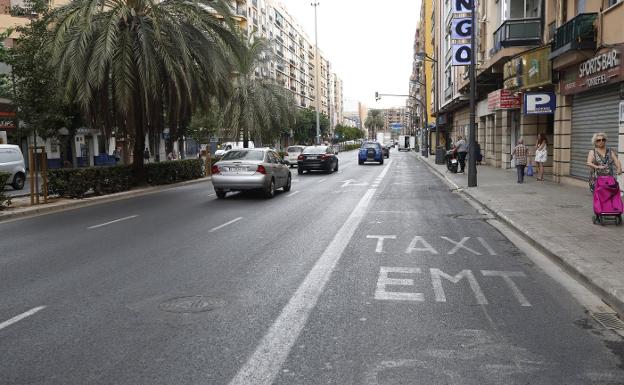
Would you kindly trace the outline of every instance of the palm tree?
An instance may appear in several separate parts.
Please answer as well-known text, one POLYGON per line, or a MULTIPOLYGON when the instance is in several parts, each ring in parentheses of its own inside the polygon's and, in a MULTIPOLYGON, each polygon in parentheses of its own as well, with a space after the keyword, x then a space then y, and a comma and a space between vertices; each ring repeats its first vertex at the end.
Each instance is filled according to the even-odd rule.
POLYGON ((374 139, 377 131, 384 127, 384 117, 382 111, 377 109, 372 109, 368 111, 368 115, 365 121, 365 125, 368 129, 372 130, 372 138, 374 139))
POLYGON ((262 70, 272 57, 269 40, 252 37, 233 52, 234 71, 232 75, 232 86, 231 95, 224 106, 223 113, 227 135, 238 140, 242 137, 244 147, 247 148, 250 139, 269 142, 280 136, 282 129, 287 128, 294 123, 295 105, 290 92, 277 84, 274 80, 262 75, 262 70))
POLYGON ((93 128, 102 128, 108 134, 114 129, 127 133, 134 142, 134 168, 141 173, 146 133, 160 134, 167 120, 171 136, 175 138, 182 124, 188 122, 194 109, 213 95, 223 98, 229 86, 228 76, 230 72, 227 51, 239 43, 230 21, 228 5, 222 0, 75 0, 53 11, 49 21, 52 28, 51 41, 51 62, 57 73, 63 96, 67 99, 78 103, 93 128))

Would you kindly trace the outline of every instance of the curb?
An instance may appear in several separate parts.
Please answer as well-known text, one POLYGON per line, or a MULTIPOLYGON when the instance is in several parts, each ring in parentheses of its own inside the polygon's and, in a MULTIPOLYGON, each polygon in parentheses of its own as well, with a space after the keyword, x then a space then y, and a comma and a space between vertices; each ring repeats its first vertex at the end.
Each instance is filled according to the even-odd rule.
POLYGON ((602 299, 605 303, 611 307, 619 314, 624 314, 624 300, 619 298, 613 293, 598 284, 590 277, 577 268, 560 255, 552 251, 546 246, 534 239, 527 230, 503 213, 491 208, 485 203, 480 200, 466 188, 460 187, 427 161, 422 160, 420 154, 416 157, 444 181, 446 184, 466 198, 474 202, 478 205, 510 228, 525 241, 545 255, 575 279, 583 284, 602 299))
POLYGON ((152 194, 187 185, 196 184, 212 180, 210 176, 201 178, 172 184, 147 187, 137 189, 118 193, 81 199, 68 199, 67 201, 53 205, 48 205, 42 204, 38 206, 28 206, 22 210, 13 212, 9 211, 0 211, 0 223, 5 221, 40 215, 66 211, 106 203, 123 200, 140 196, 152 194))

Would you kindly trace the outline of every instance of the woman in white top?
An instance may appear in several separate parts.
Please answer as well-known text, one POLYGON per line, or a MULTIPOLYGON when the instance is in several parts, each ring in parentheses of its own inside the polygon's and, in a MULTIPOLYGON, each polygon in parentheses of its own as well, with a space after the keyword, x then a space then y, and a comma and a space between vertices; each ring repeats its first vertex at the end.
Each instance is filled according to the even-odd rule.
POLYGON ((537 169, 537 173, 536 177, 538 181, 543 181, 544 168, 544 164, 547 159, 547 145, 548 145, 546 137, 543 133, 539 133, 538 136, 535 153, 535 161, 537 169))

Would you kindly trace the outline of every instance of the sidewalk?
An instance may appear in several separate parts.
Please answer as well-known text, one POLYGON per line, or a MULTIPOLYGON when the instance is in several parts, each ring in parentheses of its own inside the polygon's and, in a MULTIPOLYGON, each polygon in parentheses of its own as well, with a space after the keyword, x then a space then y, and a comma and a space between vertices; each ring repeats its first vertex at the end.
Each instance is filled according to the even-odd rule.
POLYGON ((592 195, 588 189, 545 181, 539 182, 533 177, 525 177, 525 184, 516 184, 516 169, 507 171, 484 165, 478 166, 478 187, 467 188, 467 174, 455 174, 447 172, 446 165, 436 165, 433 157, 425 158, 417 155, 424 163, 445 177, 450 184, 493 212, 503 221, 518 231, 535 246, 554 259, 569 272, 592 288, 602 299, 620 314, 624 314, 624 225, 617 227, 613 225, 601 226, 592 224, 593 206, 592 195))

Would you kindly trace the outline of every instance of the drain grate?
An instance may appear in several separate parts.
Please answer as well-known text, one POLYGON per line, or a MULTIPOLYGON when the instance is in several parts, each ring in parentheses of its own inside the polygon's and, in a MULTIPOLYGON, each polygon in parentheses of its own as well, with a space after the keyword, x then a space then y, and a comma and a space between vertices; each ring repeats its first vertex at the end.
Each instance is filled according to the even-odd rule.
POLYGON ((225 305, 225 301, 219 299, 198 295, 200 296, 195 296, 179 297, 168 300, 160 304, 159 307, 162 311, 177 313, 196 313, 210 311, 225 305))
POLYGON ((624 330, 624 322, 618 317, 616 313, 591 313, 592 317, 604 327, 608 329, 619 330, 624 330))

